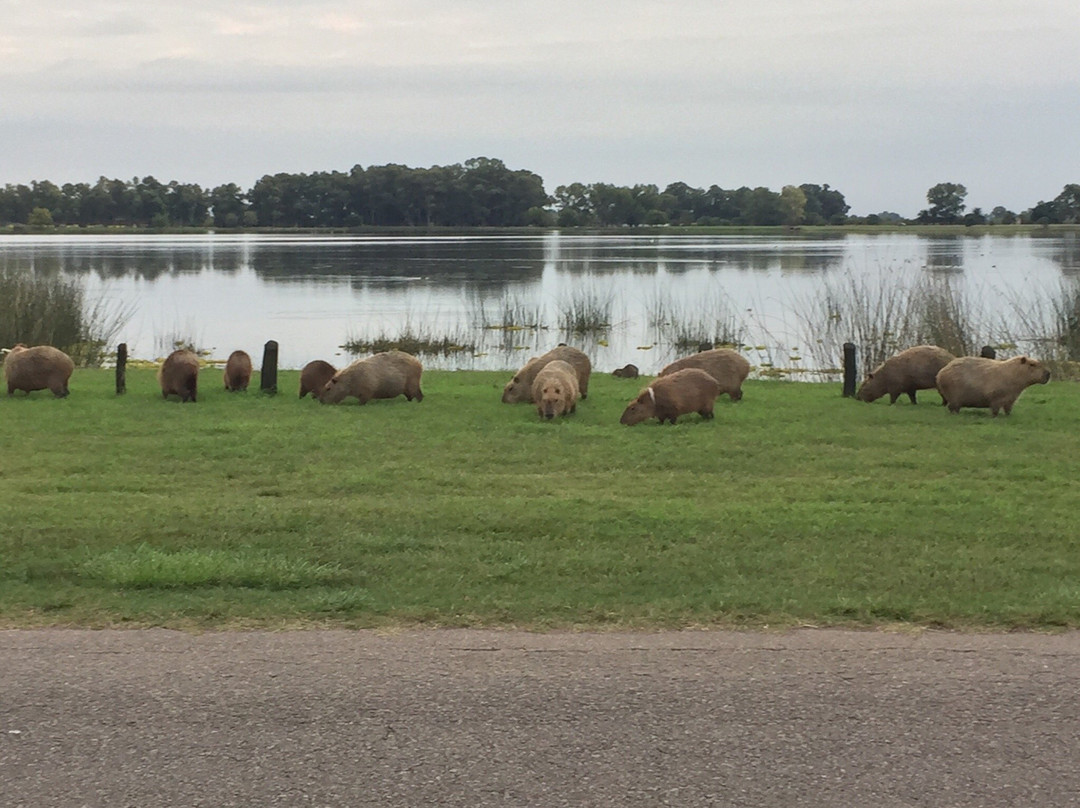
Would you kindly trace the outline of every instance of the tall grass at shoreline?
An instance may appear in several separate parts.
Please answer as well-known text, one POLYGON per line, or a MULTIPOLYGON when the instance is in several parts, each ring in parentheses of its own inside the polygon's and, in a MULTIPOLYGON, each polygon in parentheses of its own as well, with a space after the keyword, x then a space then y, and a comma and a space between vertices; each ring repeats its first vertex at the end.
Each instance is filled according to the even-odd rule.
POLYGON ((985 315, 970 298, 956 289, 948 276, 910 275, 871 277, 850 273, 824 281, 822 290, 812 298, 795 302, 794 307, 808 351, 820 367, 837 366, 846 342, 855 343, 859 368, 870 370, 901 350, 920 344, 936 344, 957 355, 977 354, 981 346, 999 341, 985 315))
POLYGON ((29 345, 52 345, 68 353, 78 366, 92 367, 99 366, 104 362, 118 335, 133 313, 129 308, 109 306, 103 299, 90 300, 80 282, 57 275, 39 275, 30 271, 0 266, 0 346, 10 347, 20 342, 29 345))
POLYGON ((743 345, 747 331, 746 324, 736 313, 728 298, 719 292, 699 300, 694 304, 681 304, 666 290, 657 289, 645 302, 646 323, 655 340, 671 346, 680 351, 697 351, 703 344, 739 348, 743 345))

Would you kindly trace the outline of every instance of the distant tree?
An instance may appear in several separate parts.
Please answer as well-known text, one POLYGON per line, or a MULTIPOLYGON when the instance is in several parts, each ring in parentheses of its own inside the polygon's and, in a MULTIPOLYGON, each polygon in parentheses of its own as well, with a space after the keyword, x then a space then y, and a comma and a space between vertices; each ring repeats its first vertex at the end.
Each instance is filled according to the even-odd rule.
POLYGON ((45 228, 54 226, 54 221, 49 209, 42 207, 33 208, 28 217, 28 224, 32 227, 36 227, 45 228))
POLYGON ((240 226, 246 207, 246 196, 240 188, 234 182, 214 187, 209 194, 209 200, 214 226, 228 228, 240 226))
POLYGON ((963 218, 963 222, 965 226, 969 226, 985 224, 987 223, 987 217, 982 213, 981 208, 977 207, 970 212, 964 215, 963 218))
POLYGON ((791 185, 787 185, 782 188, 779 201, 783 223, 790 226, 797 225, 803 222, 807 204, 807 195, 802 188, 791 185))
POLYGON ((938 184, 928 189, 927 196, 929 208, 919 213, 919 220, 930 223, 956 223, 962 215, 965 208, 964 200, 968 191, 963 184, 947 182, 938 184))
POLYGON ((1080 222, 1080 184, 1067 184, 1054 201, 1057 215, 1058 223, 1075 223, 1080 222))
POLYGON ((1002 206, 994 206, 988 217, 989 224, 1003 225, 1013 224, 1017 222, 1018 217, 1016 213, 1008 210, 1002 206))
POLYGON ((567 186, 558 186, 553 196, 555 207, 557 211, 557 224, 562 227, 574 227, 585 226, 595 222, 595 214, 590 201, 588 187, 581 183, 573 183, 567 186))
POLYGON ((846 219, 850 207, 847 203, 843 194, 827 185, 803 184, 799 186, 806 196, 807 202, 804 217, 804 223, 812 225, 829 224, 842 224, 846 219))

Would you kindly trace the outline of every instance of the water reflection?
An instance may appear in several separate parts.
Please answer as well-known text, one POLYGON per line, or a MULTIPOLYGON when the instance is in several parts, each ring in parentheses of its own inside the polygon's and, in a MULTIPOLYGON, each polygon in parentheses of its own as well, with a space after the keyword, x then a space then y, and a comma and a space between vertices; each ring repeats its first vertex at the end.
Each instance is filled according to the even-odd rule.
POLYGON ((297 368, 313 357, 345 362, 340 346, 349 338, 389 335, 407 328, 463 338, 475 349, 426 362, 437 367, 515 368, 528 356, 565 341, 588 345, 600 370, 633 362, 648 374, 677 354, 673 339, 737 334, 753 361, 783 364, 805 347, 807 329, 799 314, 830 278, 847 272, 860 277, 899 277, 922 272, 947 273, 989 308, 1080 272, 1080 244, 1075 234, 1051 237, 924 238, 899 234, 829 238, 726 236, 584 236, 553 233, 526 237, 442 237, 424 238, 208 236, 190 237, 0 237, 0 271, 83 276, 91 292, 137 310, 124 337, 135 356, 152 357, 160 335, 190 328, 206 347, 222 354, 240 346, 254 354, 268 338, 280 342, 282 363, 297 368), (611 326, 599 335, 570 334, 560 329, 567 308, 590 297, 607 307, 601 315, 611 326))

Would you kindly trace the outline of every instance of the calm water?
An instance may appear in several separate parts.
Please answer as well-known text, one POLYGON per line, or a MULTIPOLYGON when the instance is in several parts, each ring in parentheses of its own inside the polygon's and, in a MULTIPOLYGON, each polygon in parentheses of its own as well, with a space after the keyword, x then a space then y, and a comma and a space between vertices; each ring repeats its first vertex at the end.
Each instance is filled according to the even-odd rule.
POLYGON ((809 303, 827 287, 855 276, 898 284, 924 274, 946 275, 988 316, 1007 316, 1018 303, 1058 289, 1062 277, 1080 275, 1080 248, 1075 237, 1004 236, 939 238, 899 235, 850 235, 838 238, 571 236, 554 233, 529 237, 306 237, 246 236, 0 237, 0 266, 39 273, 60 273, 84 279, 90 296, 133 312, 121 338, 135 357, 152 358, 166 354, 173 335, 190 338, 220 358, 241 347, 259 360, 265 340, 278 340, 282 365, 295 368, 316 357, 341 364, 351 359, 340 347, 346 340, 413 331, 475 344, 476 348, 446 357, 423 357, 428 367, 506 369, 518 367, 527 356, 564 340, 587 348, 597 369, 606 371, 631 361, 650 373, 674 357, 672 322, 703 322, 719 333, 718 321, 738 333, 752 362, 811 368, 815 326, 808 323, 809 303), (593 301, 609 310, 610 332, 592 340, 560 334, 560 316, 575 301, 593 301), (516 332, 482 327, 500 321, 505 308, 525 310, 544 327, 516 332))

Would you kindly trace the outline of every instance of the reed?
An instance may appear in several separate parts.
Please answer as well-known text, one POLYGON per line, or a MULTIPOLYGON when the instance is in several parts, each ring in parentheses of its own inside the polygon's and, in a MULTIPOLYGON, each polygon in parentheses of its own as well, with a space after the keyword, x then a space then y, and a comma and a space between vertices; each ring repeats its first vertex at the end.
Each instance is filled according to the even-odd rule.
POLYGON ((567 337, 603 335, 611 330, 612 326, 614 306, 614 292, 595 289, 579 289, 561 298, 559 302, 558 324, 560 332, 567 337))
POLYGON ((347 352, 356 356, 392 350, 397 350, 418 356, 449 356, 463 353, 474 354, 477 349, 476 341, 471 340, 466 331, 461 328, 449 333, 440 333, 428 328, 416 327, 407 321, 397 333, 384 331, 372 336, 364 336, 350 335, 340 347, 347 352))
POLYGON ((90 300, 80 282, 55 275, 38 275, 31 271, 8 267, 0 267, 0 345, 8 347, 20 342, 29 345, 52 345, 68 353, 78 366, 91 367, 100 366, 108 355, 110 346, 133 313, 131 307, 112 307, 102 299, 90 300))
POLYGON ((792 308, 800 323, 806 349, 818 367, 836 367, 846 342, 855 343, 860 368, 869 370, 899 351, 920 344, 936 344, 958 355, 976 354, 980 345, 993 343, 985 319, 970 298, 957 291, 947 277, 923 277, 881 272, 872 277, 850 273, 825 282, 820 292, 809 300, 796 301, 792 308))
POLYGON ((667 291, 657 291, 646 302, 646 323, 655 341, 669 345, 680 351, 695 350, 706 344, 712 347, 738 347, 743 344, 746 332, 746 324, 737 314, 729 298, 719 291, 693 304, 686 305, 676 302, 667 291))

